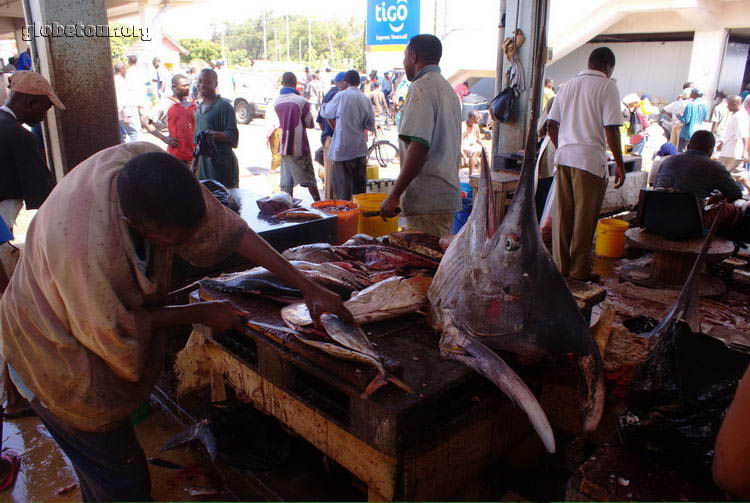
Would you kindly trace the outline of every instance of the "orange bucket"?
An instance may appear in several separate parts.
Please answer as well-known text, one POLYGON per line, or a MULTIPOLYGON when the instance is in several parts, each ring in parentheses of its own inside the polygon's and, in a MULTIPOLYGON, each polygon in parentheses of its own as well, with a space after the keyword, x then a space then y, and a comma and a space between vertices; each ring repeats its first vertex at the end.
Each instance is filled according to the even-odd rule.
POLYGON ((340 200, 326 200, 313 203, 312 208, 316 209, 328 214, 336 215, 336 234, 335 245, 340 245, 357 233, 357 228, 360 211, 358 204, 350 201, 340 200))

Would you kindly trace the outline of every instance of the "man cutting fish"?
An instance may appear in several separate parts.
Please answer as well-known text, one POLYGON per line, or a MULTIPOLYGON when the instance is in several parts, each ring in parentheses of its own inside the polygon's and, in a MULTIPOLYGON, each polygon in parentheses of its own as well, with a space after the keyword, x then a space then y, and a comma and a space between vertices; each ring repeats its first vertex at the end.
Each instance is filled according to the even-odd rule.
POLYGON ((309 280, 250 229, 241 218, 221 205, 195 178, 181 161, 146 142, 134 142, 103 150, 77 166, 59 183, 37 214, 27 233, 25 253, 0 302, 0 330, 3 352, 11 368, 11 376, 77 470, 83 501, 142 501, 150 498, 150 478, 144 454, 135 436, 128 415, 148 398, 163 361, 167 328, 198 322, 219 331, 242 328, 245 314, 227 301, 204 302, 187 305, 166 305, 172 262, 175 253, 199 268, 210 266, 235 253, 252 263, 261 265, 303 293, 315 319, 325 312, 350 317, 338 296, 309 280))

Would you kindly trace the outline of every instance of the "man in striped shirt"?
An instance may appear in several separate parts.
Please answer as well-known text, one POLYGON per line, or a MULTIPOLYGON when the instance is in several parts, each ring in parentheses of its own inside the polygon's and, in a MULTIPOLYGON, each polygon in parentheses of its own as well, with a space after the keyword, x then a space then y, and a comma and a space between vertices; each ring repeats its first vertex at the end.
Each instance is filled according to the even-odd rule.
POLYGON ((293 186, 300 185, 307 188, 315 201, 319 201, 320 197, 314 173, 311 154, 306 131, 314 127, 314 123, 309 102, 296 91, 297 79, 293 72, 285 72, 282 77, 282 88, 273 105, 282 133, 280 151, 282 158, 280 184, 281 190, 293 196, 293 186))

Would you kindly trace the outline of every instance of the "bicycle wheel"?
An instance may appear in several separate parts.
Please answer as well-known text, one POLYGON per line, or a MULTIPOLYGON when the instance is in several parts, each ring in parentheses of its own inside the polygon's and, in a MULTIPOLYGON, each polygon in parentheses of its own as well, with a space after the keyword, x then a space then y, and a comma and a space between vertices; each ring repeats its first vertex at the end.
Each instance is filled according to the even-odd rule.
POLYGON ((377 140, 369 147, 369 159, 377 162, 380 167, 384 168, 397 161, 399 157, 399 149, 387 140, 377 140))

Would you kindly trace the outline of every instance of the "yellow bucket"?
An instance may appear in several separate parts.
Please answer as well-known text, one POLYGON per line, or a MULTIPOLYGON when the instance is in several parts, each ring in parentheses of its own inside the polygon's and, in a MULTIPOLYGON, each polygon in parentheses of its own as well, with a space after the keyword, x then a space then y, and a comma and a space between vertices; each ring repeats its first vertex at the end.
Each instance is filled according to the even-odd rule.
POLYGON ((596 229, 595 246, 595 253, 597 256, 611 258, 620 258, 624 255, 625 233, 629 226, 627 222, 617 219, 603 219, 598 222, 596 229))
MULTIPOLYGON (((362 233, 377 237, 393 233, 398 231, 398 217, 394 217, 384 221, 380 216, 370 217, 364 217, 360 212, 358 223, 358 233, 362 233)), ((353 196, 353 201, 359 205, 361 212, 376 211, 380 209, 380 205, 388 196, 388 194, 380 193, 368 193, 364 194, 358 194, 353 196)))
POLYGON ((380 178, 379 173, 379 166, 374 164, 370 164, 372 165, 367 165, 366 169, 367 173, 367 179, 370 180, 375 180, 380 178))

